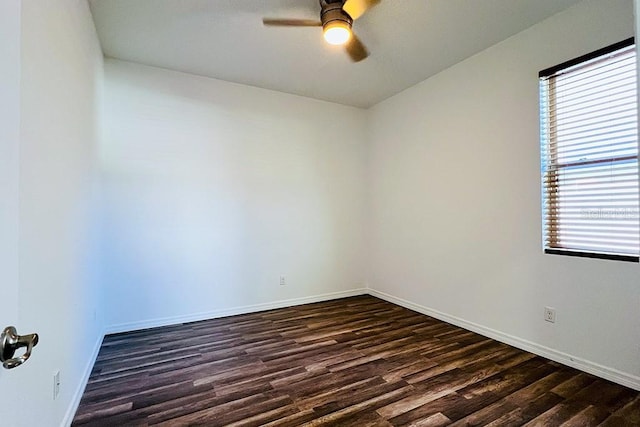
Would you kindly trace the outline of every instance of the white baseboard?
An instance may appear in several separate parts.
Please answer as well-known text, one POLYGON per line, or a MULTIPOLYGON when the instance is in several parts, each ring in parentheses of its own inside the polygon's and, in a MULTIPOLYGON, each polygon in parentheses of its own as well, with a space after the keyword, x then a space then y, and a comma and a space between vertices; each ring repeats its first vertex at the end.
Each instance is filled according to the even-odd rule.
POLYGON ((106 330, 106 334, 126 332, 150 328, 211 319, 235 315, 251 313, 305 304, 313 303, 354 296, 367 294, 367 289, 363 288, 323 294, 313 296, 290 299, 258 304, 243 306, 185 315, 152 319, 136 322, 124 323, 107 326, 106 330))
POLYGON ((79 405, 91 373, 94 366, 105 335, 104 333, 100 333, 92 351, 92 353, 83 372, 80 382, 72 398, 61 424, 61 427, 69 427, 72 422, 79 405))
POLYGON ((640 377, 589 361, 551 348, 474 323, 455 316, 449 315, 441 312, 377 290, 369 288, 368 293, 373 296, 460 327, 515 347, 597 376, 631 388, 640 391, 640 377))

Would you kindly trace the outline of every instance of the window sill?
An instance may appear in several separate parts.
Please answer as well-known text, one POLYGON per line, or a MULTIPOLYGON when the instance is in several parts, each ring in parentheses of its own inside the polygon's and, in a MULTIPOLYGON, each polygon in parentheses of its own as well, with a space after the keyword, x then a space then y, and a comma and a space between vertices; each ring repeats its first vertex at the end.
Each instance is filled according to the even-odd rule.
POLYGON ((632 262, 636 263, 640 262, 640 256, 625 255, 609 254, 605 253, 587 252, 578 251, 572 250, 550 249, 544 249, 545 254, 561 255, 579 257, 588 258, 592 258, 610 260, 632 262))

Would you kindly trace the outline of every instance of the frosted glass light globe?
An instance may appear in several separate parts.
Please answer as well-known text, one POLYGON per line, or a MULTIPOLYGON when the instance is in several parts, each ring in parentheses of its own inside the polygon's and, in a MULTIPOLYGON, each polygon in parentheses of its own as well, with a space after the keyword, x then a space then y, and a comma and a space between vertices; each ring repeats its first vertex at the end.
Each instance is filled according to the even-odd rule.
POLYGON ((326 41, 330 44, 335 45, 343 45, 349 40, 351 36, 351 32, 349 28, 345 25, 337 24, 328 24, 324 30, 324 37, 326 41))

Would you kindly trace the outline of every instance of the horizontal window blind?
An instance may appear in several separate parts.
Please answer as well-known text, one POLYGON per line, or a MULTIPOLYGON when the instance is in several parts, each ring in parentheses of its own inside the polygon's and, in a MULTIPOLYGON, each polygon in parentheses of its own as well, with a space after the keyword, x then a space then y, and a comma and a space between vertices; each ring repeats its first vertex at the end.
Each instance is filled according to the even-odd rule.
POLYGON ((640 227, 639 200, 636 54, 632 39, 596 53, 540 73, 540 102, 544 232, 544 248, 550 253, 577 252, 586 256, 602 254, 636 261, 640 250, 640 227))

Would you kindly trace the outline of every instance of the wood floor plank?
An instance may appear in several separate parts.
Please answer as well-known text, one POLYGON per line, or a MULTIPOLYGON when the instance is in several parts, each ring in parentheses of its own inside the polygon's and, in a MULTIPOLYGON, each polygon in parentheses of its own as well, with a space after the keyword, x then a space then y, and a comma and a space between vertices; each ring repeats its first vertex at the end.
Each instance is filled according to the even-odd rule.
POLYGON ((589 406, 585 409, 572 417, 567 421, 560 426, 563 427, 584 427, 597 426, 603 421, 609 417, 610 413, 606 409, 594 406, 589 406))
POLYGON ((249 314, 106 336, 72 425, 77 426, 278 426, 429 426, 508 425, 621 426, 640 425, 640 393, 370 296, 361 296, 249 314))
POLYGON ((601 424, 604 427, 617 427, 640 426, 640 396, 637 396, 636 398, 620 409, 615 412, 601 424))

